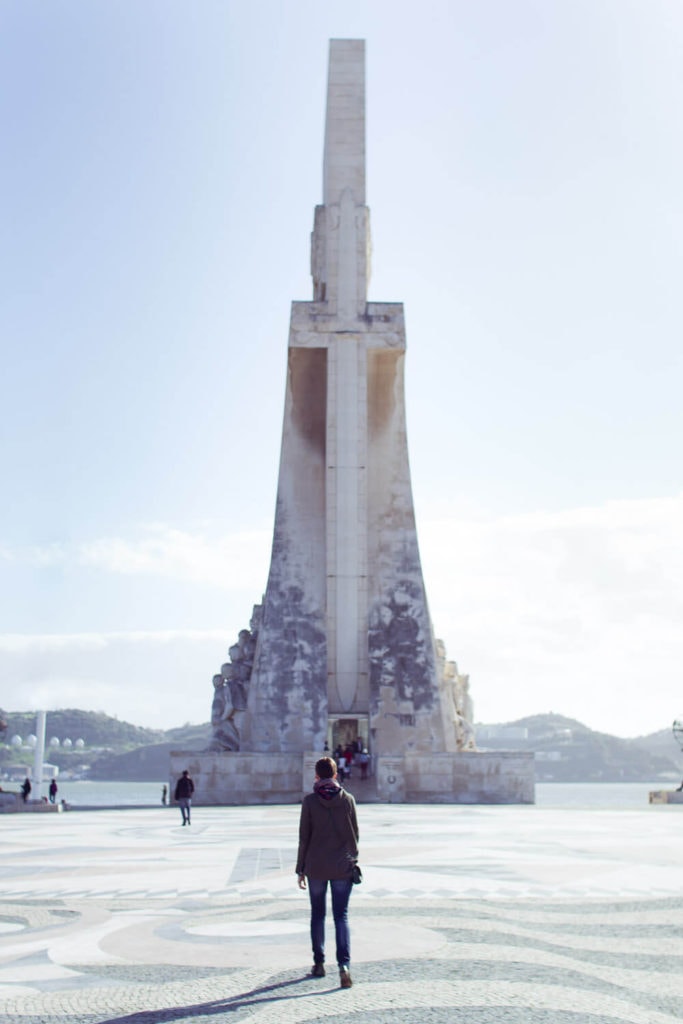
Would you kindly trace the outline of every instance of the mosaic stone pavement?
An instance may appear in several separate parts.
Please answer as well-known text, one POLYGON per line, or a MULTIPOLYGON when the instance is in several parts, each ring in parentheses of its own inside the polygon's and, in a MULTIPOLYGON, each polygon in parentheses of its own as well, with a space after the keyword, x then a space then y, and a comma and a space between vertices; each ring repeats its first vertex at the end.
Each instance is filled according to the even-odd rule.
POLYGON ((353 988, 341 991, 333 961, 324 979, 309 978, 308 898, 295 887, 294 864, 298 808, 195 808, 192 827, 182 829, 176 809, 136 809, 40 815, 3 815, 0 824, 0 1021, 33 1024, 190 1024, 325 1022, 329 1024, 424 1022, 474 1024, 673 1024, 683 1017, 683 819, 677 807, 647 807, 637 811, 562 811, 540 808, 365 806, 359 808, 364 884, 354 889, 351 906, 353 988))

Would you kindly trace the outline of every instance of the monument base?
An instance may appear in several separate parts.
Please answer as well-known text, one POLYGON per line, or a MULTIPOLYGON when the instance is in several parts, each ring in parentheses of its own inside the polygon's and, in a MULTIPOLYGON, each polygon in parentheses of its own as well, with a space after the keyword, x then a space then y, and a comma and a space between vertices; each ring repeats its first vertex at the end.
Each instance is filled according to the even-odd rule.
MULTIPOLYGON (((353 791, 360 802, 476 804, 531 804, 535 802, 534 754, 529 752, 490 751, 478 752, 380 756, 373 767, 372 776, 375 785, 362 795, 354 785, 353 791)), ((279 754, 236 752, 179 752, 170 754, 170 792, 172 796, 178 776, 187 768, 195 784, 193 805, 216 806, 299 803, 312 788, 315 763, 320 754, 312 752, 279 754)))
POLYGON ((654 804, 683 804, 683 792, 678 790, 671 791, 663 790, 657 791, 649 791, 649 803, 654 804))
POLYGON ((205 806, 299 803, 302 797, 302 754, 298 752, 282 754, 235 752, 178 752, 172 751, 170 755, 170 780, 169 791, 172 804, 176 781, 187 768, 196 788, 192 798, 193 805, 205 806))
POLYGON ((396 803, 503 804, 533 804, 535 800, 535 765, 533 752, 493 751, 431 754, 407 753, 403 756, 379 758, 377 768, 377 790, 380 801, 396 803))

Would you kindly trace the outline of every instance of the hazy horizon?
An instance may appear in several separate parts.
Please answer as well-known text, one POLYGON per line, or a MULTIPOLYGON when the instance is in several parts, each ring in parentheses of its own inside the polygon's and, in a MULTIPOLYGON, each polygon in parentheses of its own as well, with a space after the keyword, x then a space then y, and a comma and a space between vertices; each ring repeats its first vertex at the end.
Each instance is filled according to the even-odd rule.
MULTIPOLYGON (((47 709, 46 713, 48 725, 50 714, 74 712, 83 712, 97 714, 103 714, 115 721, 135 727, 166 732, 176 729, 210 727, 211 722, 209 717, 202 721, 188 721, 169 726, 161 726, 148 723, 136 722, 111 714, 103 709, 92 709, 69 707, 47 709)), ((671 732, 671 725, 646 733, 625 737, 602 730, 593 730, 582 721, 561 712, 551 711, 531 713, 512 720, 487 721, 475 720, 474 724, 475 728, 483 728, 512 726, 528 718, 543 717, 551 715, 569 721, 573 721, 595 732, 600 732, 620 739, 637 739, 654 735, 660 732, 671 732)), ((2 710, 5 714, 30 715, 38 713, 33 709, 13 710, 3 706, 2 710)), ((676 743, 672 733, 672 745, 676 748, 676 743)), ((67 737, 58 737, 61 741, 67 737)), ((79 737, 68 737, 73 740, 79 737)), ((7 737, 4 742, 8 742, 7 737)))

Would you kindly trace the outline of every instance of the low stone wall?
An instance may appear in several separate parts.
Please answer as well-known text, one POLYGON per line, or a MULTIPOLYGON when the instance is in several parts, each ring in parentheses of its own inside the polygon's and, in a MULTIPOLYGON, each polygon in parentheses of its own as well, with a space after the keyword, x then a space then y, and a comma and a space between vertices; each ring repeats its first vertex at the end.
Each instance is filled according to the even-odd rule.
POLYGON ((4 791, 0 793, 0 813, 12 813, 17 810, 17 806, 21 801, 21 794, 13 792, 8 792, 4 791))
POLYGON ((649 803, 654 804, 683 804, 683 792, 676 790, 672 791, 662 790, 657 791, 649 791, 649 803))
POLYGON ((0 814, 5 813, 32 813, 61 812, 63 808, 60 804, 52 804, 47 801, 39 800, 29 800, 24 803, 21 793, 16 792, 0 791, 0 814))
POLYGON ((207 806, 299 803, 302 796, 302 753, 283 754, 228 752, 179 752, 171 752, 169 788, 172 803, 176 783, 183 770, 187 769, 195 785, 195 790, 192 800, 194 806, 207 806))
MULTIPOLYGON (((399 803, 499 804, 531 804, 535 802, 534 753, 524 752, 492 751, 455 754, 412 754, 378 757, 376 764, 377 796, 381 802, 399 803)), ((320 755, 312 752, 280 754, 230 752, 218 753, 179 752, 171 753, 170 772, 170 792, 172 797, 178 777, 187 769, 195 784, 193 805, 241 805, 299 803, 312 786, 315 762, 320 755)))
MULTIPOLYGON (((533 752, 496 751, 476 752, 453 754, 404 754, 403 794, 402 802, 473 804, 533 804, 535 800, 535 765, 533 752)), ((392 787, 380 783, 378 788, 380 799, 392 800, 392 787)), ((377 781, 382 780, 381 757, 377 781)))

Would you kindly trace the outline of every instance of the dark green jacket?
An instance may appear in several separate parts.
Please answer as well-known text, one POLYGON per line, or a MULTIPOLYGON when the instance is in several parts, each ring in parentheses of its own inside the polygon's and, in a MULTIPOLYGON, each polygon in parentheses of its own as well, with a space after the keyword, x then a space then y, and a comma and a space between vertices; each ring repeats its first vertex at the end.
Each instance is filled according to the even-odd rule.
POLYGON ((335 880, 349 878, 353 864, 357 861, 359 835, 354 796, 341 789, 339 794, 329 801, 313 793, 306 796, 302 804, 299 832, 299 843, 296 872, 317 880, 335 880))

